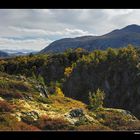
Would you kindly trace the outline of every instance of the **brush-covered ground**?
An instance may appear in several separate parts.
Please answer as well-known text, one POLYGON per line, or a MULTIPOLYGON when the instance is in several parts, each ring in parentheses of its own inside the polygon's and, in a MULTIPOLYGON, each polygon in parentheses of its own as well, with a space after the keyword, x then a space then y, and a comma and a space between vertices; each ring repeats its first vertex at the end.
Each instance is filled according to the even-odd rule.
POLYGON ((101 130, 105 130, 109 131, 116 130, 140 130, 140 121, 128 111, 120 109, 106 108, 99 108, 95 110, 89 110, 87 105, 81 102, 64 96, 63 92, 59 87, 55 87, 51 93, 47 92, 52 90, 48 90, 48 87, 42 84, 37 80, 33 78, 28 78, 24 76, 16 75, 10 75, 1 72, 0 75, 0 130, 32 130, 36 131, 45 130, 90 130, 94 131, 101 130))

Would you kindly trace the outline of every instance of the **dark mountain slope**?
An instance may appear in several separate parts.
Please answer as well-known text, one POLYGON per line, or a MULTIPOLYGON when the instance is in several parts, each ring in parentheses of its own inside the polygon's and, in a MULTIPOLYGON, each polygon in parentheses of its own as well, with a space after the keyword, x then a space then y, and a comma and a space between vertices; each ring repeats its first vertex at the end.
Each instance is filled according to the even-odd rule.
POLYGON ((127 26, 124 28, 119 30, 115 30, 107 34, 100 36, 85 36, 73 38, 66 38, 58 40, 53 42, 48 46, 41 51, 40 53, 55 52, 62 52, 68 49, 69 48, 83 48, 89 51, 91 51, 95 49, 105 49, 109 47, 116 48, 118 48, 126 46, 129 44, 135 45, 136 46, 140 46, 140 26, 134 24, 132 25, 127 26))

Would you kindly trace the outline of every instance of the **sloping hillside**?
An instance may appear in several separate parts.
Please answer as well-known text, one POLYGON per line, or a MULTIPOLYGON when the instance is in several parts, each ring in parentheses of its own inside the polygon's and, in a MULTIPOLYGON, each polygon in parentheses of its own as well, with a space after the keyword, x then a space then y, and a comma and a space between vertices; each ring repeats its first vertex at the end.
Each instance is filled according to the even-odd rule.
MULTIPOLYGON (((88 109, 87 105, 79 101, 74 100, 70 98, 64 97, 64 96, 60 88, 55 88, 54 92, 50 94, 47 91, 45 95, 41 87, 43 85, 38 81, 34 79, 21 76, 8 75, 4 73, 0 73, 0 130, 30 130, 34 131, 47 130, 111 130, 133 130, 140 129, 140 121, 129 112, 124 110, 119 109, 105 108, 100 108, 92 111, 88 109)), ((44 86, 43 90, 45 88, 45 84, 44 86)))

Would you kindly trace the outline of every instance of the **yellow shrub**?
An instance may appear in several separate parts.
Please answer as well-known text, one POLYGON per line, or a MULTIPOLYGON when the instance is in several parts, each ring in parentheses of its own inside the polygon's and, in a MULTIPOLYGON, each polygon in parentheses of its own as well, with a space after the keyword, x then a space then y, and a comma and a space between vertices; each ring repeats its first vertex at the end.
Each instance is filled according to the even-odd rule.
POLYGON ((65 67, 64 75, 67 77, 69 77, 72 72, 73 68, 71 67, 67 67, 66 69, 65 67))
POLYGON ((55 93, 56 95, 64 97, 64 95, 62 91, 59 87, 55 87, 55 93))

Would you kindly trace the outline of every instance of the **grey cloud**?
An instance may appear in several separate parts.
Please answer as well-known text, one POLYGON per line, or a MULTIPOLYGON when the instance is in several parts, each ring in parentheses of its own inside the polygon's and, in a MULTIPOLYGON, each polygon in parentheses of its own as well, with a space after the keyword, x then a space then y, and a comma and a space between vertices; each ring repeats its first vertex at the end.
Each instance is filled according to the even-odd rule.
MULTIPOLYGON (((28 41, 22 41, 22 38, 29 40, 31 37, 33 40, 30 40, 33 42, 29 48, 34 48, 32 44, 38 49, 42 49, 42 45, 47 46, 48 42, 52 42, 53 40, 62 38, 67 37, 72 37, 86 35, 101 35, 111 31, 117 28, 121 28, 129 24, 140 24, 140 9, 0 9, 0 33, 1 31, 0 38, 1 38, 0 43, 1 44, 3 38, 21 38, 21 42, 17 45, 20 45, 22 47, 29 45, 28 41), (40 45, 35 40, 39 40, 40 45)), ((16 46, 17 40, 12 40, 16 42, 12 44, 16 46)), ((5 41, 5 47, 8 42, 8 41, 5 41)), ((8 45, 10 48, 10 43, 8 45)), ((11 41, 10 39, 9 42, 11 41)))

